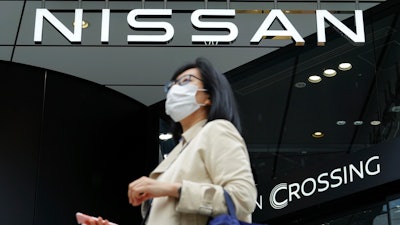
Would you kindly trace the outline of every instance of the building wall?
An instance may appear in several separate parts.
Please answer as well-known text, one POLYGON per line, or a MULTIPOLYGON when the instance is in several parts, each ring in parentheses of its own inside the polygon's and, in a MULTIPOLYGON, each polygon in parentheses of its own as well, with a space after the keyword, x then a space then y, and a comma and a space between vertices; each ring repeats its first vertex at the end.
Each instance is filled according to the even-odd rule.
POLYGON ((119 93, 99 85, 87 81, 51 71, 7 62, 0 62, 1 74, 0 102, 2 102, 0 110, 0 218, 1 224, 75 224, 75 213, 79 211, 93 215, 98 215, 117 221, 121 224, 134 224, 140 221, 139 209, 129 205, 126 195, 129 182, 147 173, 157 164, 158 154, 157 150, 158 126, 149 121, 157 121, 145 106, 119 93))

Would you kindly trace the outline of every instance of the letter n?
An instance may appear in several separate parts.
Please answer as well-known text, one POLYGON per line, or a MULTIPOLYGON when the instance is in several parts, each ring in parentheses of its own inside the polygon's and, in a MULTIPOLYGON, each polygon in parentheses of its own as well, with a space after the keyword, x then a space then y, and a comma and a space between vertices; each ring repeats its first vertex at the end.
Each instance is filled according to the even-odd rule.
POLYGON ((75 20, 74 31, 73 33, 63 24, 51 13, 46 9, 36 9, 36 13, 34 33, 34 41, 37 42, 41 42, 42 40, 43 22, 43 18, 47 18, 45 19, 51 24, 65 37, 71 42, 81 42, 82 32, 82 27, 83 9, 75 9, 75 20))
POLYGON ((335 27, 344 34, 352 41, 356 44, 361 44, 365 43, 364 25, 363 20, 363 14, 362 10, 355 10, 355 16, 356 34, 346 26, 339 20, 326 10, 316 10, 317 30, 318 46, 324 46, 326 41, 325 28, 325 19, 331 23, 335 27))

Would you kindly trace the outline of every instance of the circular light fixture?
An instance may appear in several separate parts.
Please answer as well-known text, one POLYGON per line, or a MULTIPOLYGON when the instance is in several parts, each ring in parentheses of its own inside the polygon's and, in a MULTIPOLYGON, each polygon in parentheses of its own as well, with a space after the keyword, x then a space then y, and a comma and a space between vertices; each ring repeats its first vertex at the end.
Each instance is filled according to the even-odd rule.
POLYGON ((164 141, 168 140, 172 138, 172 134, 171 133, 167 133, 167 134, 162 133, 159 135, 159 139, 164 141))
POLYGON ((324 69, 323 75, 327 77, 332 77, 336 75, 338 73, 333 69, 326 69, 325 71, 324 69))
POLYGON ((317 75, 313 75, 309 77, 308 80, 310 83, 318 83, 323 79, 319 76, 317 75))
MULTIPOLYGON (((82 28, 84 29, 88 27, 89 25, 89 23, 83 20, 82 21, 82 28)), ((74 27, 75 26, 75 22, 73 22, 74 27)))
POLYGON ((397 112, 395 113, 400 112, 400 106, 393 106, 391 109, 392 112, 397 112))
POLYGON ((306 87, 306 83, 304 82, 297 82, 297 84, 296 82, 294 86, 297 88, 302 88, 306 87))
POLYGON ((374 126, 380 125, 381 123, 381 121, 375 120, 376 121, 371 121, 370 124, 374 126))
POLYGON ((312 136, 312 137, 317 138, 322 138, 324 135, 324 133, 319 131, 317 131, 313 133, 312 136))
POLYGON ((342 126, 346 124, 346 121, 340 120, 342 121, 337 121, 336 123, 338 126, 342 126))
POLYGON ((352 67, 351 63, 340 63, 338 67, 339 70, 343 71, 347 71, 351 69, 352 67))
POLYGON ((357 126, 364 124, 363 123, 363 121, 354 121, 354 123, 353 124, 357 126))

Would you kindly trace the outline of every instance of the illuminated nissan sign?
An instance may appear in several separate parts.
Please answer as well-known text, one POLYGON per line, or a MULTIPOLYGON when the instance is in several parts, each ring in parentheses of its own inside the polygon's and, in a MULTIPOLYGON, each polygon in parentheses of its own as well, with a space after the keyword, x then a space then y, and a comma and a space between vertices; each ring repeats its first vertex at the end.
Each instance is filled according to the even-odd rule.
POLYGON ((269 201, 272 208, 277 209, 282 209, 295 200, 300 200, 301 198, 308 197, 332 189, 337 188, 348 183, 355 182, 356 178, 365 179, 369 176, 373 176, 378 175, 381 171, 379 160, 379 156, 373 156, 364 161, 360 160, 358 165, 349 164, 349 165, 334 169, 328 172, 324 172, 315 177, 309 177, 300 182, 286 183, 278 183, 271 191, 269 197, 269 201), (285 196, 283 199, 278 199, 277 194, 285 196))
MULTIPOLYGON (((227 17, 235 17, 236 13, 235 9, 199 9, 192 12, 191 17, 191 23, 194 28, 204 30, 226 30, 229 34, 209 35, 191 35, 191 39, 192 43, 225 43, 229 44, 236 40, 240 32, 234 22, 220 21, 227 17), (202 20, 203 17, 214 18, 218 21, 202 20)), ((162 17, 171 17, 173 12, 172 9, 132 9, 127 16, 127 22, 132 29, 153 29, 162 30, 163 34, 151 35, 146 34, 138 35, 133 35, 127 34, 127 43, 167 43, 172 40, 175 34, 174 25, 165 21, 150 21, 136 20, 141 17, 156 19, 162 17)), ((255 29, 252 37, 249 41, 250 44, 259 44, 264 37, 284 36, 291 37, 298 46, 303 46, 305 42, 303 38, 285 15, 283 11, 279 9, 272 9, 261 24, 255 29), (283 25, 284 30, 271 30, 270 27, 274 21, 278 21, 283 25)), ((362 10, 354 10, 354 15, 356 31, 354 32, 345 25, 327 10, 316 10, 315 16, 317 27, 317 44, 321 46, 325 44, 326 40, 325 29, 325 22, 329 22, 355 44, 361 44, 365 42, 363 15, 362 10)), ((57 29, 65 38, 74 43, 78 43, 82 41, 82 26, 75 25, 73 31, 70 30, 47 9, 43 8, 38 8, 36 12, 34 32, 34 41, 39 44, 42 40, 43 34, 43 24, 45 19, 57 29)), ((110 21, 111 13, 110 9, 102 9, 101 32, 101 42, 108 43, 110 32, 110 21)), ((83 16, 83 9, 75 9, 75 24, 82 24, 83 16)))

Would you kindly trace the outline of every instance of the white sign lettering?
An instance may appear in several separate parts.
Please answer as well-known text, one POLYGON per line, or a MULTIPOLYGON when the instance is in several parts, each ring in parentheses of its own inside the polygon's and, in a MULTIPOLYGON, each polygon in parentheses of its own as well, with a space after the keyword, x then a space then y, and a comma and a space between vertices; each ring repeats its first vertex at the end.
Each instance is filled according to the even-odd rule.
POLYGON ((74 31, 73 33, 63 24, 51 13, 46 9, 37 9, 36 12, 35 22, 34 37, 34 41, 36 42, 40 42, 42 41, 43 19, 45 18, 64 36, 71 42, 81 42, 82 34, 82 27, 81 27, 83 15, 83 10, 81 9, 75 9, 75 22, 76 26, 74 26, 74 31))
MULTIPOLYGON (((232 22, 201 21, 201 17, 210 17, 214 18, 223 17, 235 17, 236 13, 234 9, 197 9, 191 15, 191 22, 194 27, 203 30, 227 30, 229 34, 219 35, 200 35, 194 34, 190 37, 193 43, 203 43, 207 45, 218 43, 232 43, 238 37, 239 33, 238 27, 232 22)), ((158 18, 161 17, 172 17, 172 9, 132 9, 127 16, 127 23, 134 29, 159 29, 165 32, 163 34, 141 35, 127 35, 127 43, 137 42, 156 43, 168 43, 174 36, 174 29, 173 25, 165 21, 138 21, 137 18, 141 16, 158 18)), ((264 37, 283 36, 291 37, 299 47, 306 43, 297 30, 280 9, 272 9, 250 40, 250 44, 259 44, 264 37), (271 25, 276 19, 284 26, 284 30, 270 30, 271 25)), ((355 20, 356 32, 354 32, 335 17, 328 10, 316 10, 317 34, 317 44, 321 46, 326 43, 325 24, 326 21, 330 23, 347 37, 348 39, 356 44, 365 43, 365 39, 363 19, 363 12, 360 10, 355 10, 355 20)), ((83 9, 75 9, 75 24, 73 33, 47 9, 41 8, 36 10, 34 34, 34 41, 38 43, 42 42, 44 18, 54 26, 61 34, 71 42, 81 42, 82 38, 82 27, 83 9)), ((106 43, 109 41, 110 20, 111 14, 110 9, 102 9, 101 34, 101 42, 106 43)))
POLYGON ((229 30, 229 35, 192 35, 192 42, 206 42, 210 43, 221 42, 232 42, 237 38, 238 34, 238 29, 236 25, 232 23, 228 22, 204 22, 200 21, 200 17, 205 16, 235 16, 235 10, 231 9, 232 10, 226 10, 200 9, 202 10, 197 10, 192 13, 191 18, 192 25, 198 28, 207 28, 214 29, 216 28, 221 29, 225 29, 229 30))
POLYGON ((375 176, 381 172, 380 165, 379 163, 372 164, 373 161, 379 160, 379 156, 373 156, 364 162, 365 161, 360 161, 358 166, 351 164, 347 166, 336 168, 329 172, 325 172, 318 175, 317 179, 311 177, 307 178, 300 183, 293 183, 289 184, 285 183, 281 183, 277 185, 271 190, 269 198, 270 204, 272 208, 276 209, 280 209, 284 208, 291 202, 297 199, 298 200, 304 197, 308 197, 314 194, 323 192, 329 189, 337 188, 348 183, 351 183, 355 181, 355 176, 363 180, 367 176, 375 176), (280 200, 277 199, 277 196, 280 191, 286 197, 280 200))
MULTIPOLYGON (((326 10, 316 10, 317 31, 324 30, 324 23, 325 19, 332 23, 336 28, 342 32, 351 40, 356 44, 365 43, 365 38, 363 18, 363 14, 361 10, 355 10, 355 17, 356 33, 353 32, 340 21, 336 18, 330 13, 326 10)), ((317 32, 318 43, 319 47, 324 45, 326 41, 325 32, 317 32)))
MULTIPOLYGON (((268 15, 267 17, 258 29, 254 36, 252 37, 251 42, 256 42, 256 43, 260 42, 262 38, 268 36, 272 37, 277 36, 291 36, 295 41, 297 46, 298 45, 304 45, 305 41, 304 40, 300 35, 281 10, 275 9, 273 9, 268 15), (280 23, 288 30, 268 30, 270 26, 271 26, 275 19, 279 19, 280 23)), ((325 34, 325 29, 324 32, 325 34)))
POLYGON ((102 9, 102 18, 101 35, 101 42, 106 43, 109 41, 109 35, 110 13, 110 9, 102 9))
POLYGON ((154 28, 165 29, 165 35, 128 35, 127 40, 129 42, 168 42, 173 38, 174 34, 174 28, 170 23, 166 22, 142 22, 136 21, 136 17, 141 15, 164 16, 172 16, 172 9, 135 9, 130 11, 128 15, 127 20, 130 26, 134 28, 142 28, 149 29, 154 28))

